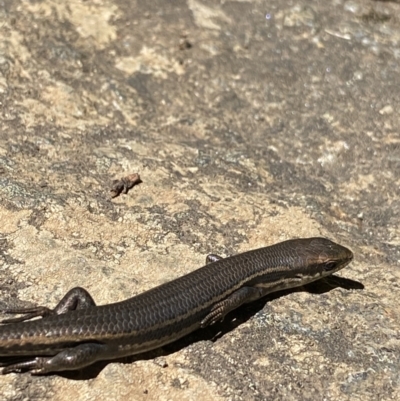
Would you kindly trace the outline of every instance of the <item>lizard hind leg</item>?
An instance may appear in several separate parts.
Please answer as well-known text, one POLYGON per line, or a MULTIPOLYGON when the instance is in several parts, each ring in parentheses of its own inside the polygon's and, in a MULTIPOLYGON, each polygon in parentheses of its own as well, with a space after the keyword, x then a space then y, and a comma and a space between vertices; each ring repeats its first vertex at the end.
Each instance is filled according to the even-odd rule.
POLYGON ((23 316, 0 320, 0 323, 5 324, 16 323, 32 319, 38 317, 44 317, 52 315, 58 315, 66 313, 69 311, 96 306, 95 302, 89 293, 84 289, 80 287, 75 287, 66 293, 54 309, 42 306, 25 308, 20 308, 8 309, 1 311, 4 313, 13 315, 18 314, 22 314, 23 316))
POLYGON ((105 359, 105 355, 107 352, 107 346, 103 344, 88 343, 78 345, 75 347, 64 350, 53 356, 47 357, 38 357, 25 361, 8 365, 2 368, 1 374, 28 372, 35 375, 47 374, 48 373, 80 369, 90 365, 100 360, 105 359))

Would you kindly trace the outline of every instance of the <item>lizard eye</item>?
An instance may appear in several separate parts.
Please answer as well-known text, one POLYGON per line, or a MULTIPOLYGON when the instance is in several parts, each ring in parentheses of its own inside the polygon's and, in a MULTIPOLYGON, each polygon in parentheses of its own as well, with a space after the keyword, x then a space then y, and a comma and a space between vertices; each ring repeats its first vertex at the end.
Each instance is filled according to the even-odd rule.
POLYGON ((325 271, 329 271, 333 270, 336 266, 336 263, 334 262, 327 262, 326 264, 325 262, 324 269, 325 271))

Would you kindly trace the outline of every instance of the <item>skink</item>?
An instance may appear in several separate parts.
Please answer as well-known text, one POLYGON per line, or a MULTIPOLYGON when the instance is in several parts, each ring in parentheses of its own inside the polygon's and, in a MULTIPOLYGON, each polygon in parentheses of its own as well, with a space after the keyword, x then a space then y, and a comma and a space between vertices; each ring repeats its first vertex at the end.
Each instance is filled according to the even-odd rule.
POLYGON ((332 274, 346 266, 354 257, 350 250, 322 237, 290 240, 225 258, 209 255, 205 266, 173 281, 168 282, 124 301, 106 305, 97 306, 88 292, 80 287, 70 290, 54 309, 43 307, 7 310, 2 312, 25 315, 3 321, 0 327, 0 357, 26 357, 25 361, 3 365, 2 374, 29 371, 34 374, 80 369, 97 361, 114 359, 147 351, 174 341, 196 330, 218 322, 229 312, 246 303, 251 302, 273 292, 303 285, 332 274), (36 317, 41 319, 29 320, 36 317))

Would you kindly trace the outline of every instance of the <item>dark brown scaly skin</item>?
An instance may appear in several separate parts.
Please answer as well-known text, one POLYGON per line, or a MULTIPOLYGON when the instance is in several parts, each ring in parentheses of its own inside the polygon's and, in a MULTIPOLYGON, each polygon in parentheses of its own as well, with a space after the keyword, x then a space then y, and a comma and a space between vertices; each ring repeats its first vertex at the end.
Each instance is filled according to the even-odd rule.
POLYGON ((31 360, 3 367, 2 373, 29 371, 36 374, 79 369, 100 360, 107 360, 148 351, 174 341, 195 330, 221 320, 227 313, 245 303, 253 301, 275 291, 300 286, 332 274, 346 266, 353 258, 352 252, 346 248, 324 238, 308 238, 291 240, 263 248, 254 250, 223 259, 215 255, 209 255, 207 265, 184 276, 124 301, 108 305, 96 306, 90 295, 80 287, 70 290, 54 310, 43 307, 4 311, 8 313, 24 313, 23 317, 2 321, 9 324, 0 325, 0 357, 32 356, 31 360), (25 321, 37 316, 42 316, 41 320, 25 321))

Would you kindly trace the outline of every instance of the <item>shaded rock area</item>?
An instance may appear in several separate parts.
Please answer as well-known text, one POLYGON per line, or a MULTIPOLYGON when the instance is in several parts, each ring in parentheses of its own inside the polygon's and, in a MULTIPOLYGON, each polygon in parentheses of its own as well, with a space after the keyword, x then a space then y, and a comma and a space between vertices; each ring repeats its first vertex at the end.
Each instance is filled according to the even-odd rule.
POLYGON ((212 332, 200 332, 143 358, 106 364, 88 373, 39 377, 12 374, 0 377, 2 400, 252 400, 400 400, 400 288, 400 197, 400 3, 395 1, 343 0, 220 1, 202 0, 153 1, 103 0, 0 0, 0 264, 0 308, 37 304, 52 306, 72 287, 84 286, 99 304, 122 300, 203 266, 206 253, 230 255, 295 237, 326 236, 354 250, 355 261, 337 275, 363 285, 363 290, 340 285, 320 286, 279 294, 233 313, 212 332), (113 182, 139 172, 142 183, 111 199, 113 182))

